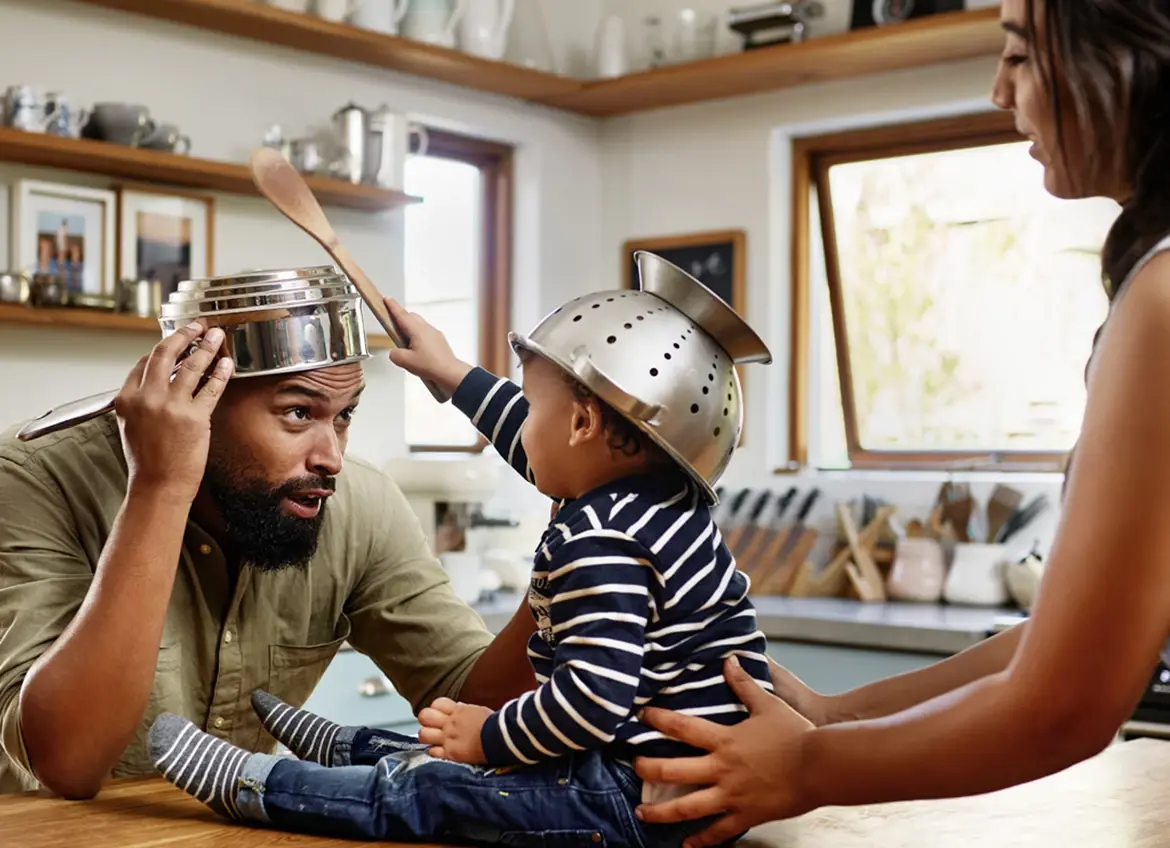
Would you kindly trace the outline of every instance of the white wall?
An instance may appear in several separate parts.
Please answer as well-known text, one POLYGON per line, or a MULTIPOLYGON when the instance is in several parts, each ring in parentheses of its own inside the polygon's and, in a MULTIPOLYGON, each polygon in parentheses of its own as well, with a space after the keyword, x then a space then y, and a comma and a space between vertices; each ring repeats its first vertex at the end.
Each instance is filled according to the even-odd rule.
MULTIPOLYGON (((600 267, 601 175, 596 123, 502 98, 475 95, 446 85, 63 0, 0 0, 0 88, 21 83, 64 92, 83 104, 112 99, 147 104, 158 119, 176 123, 192 139, 195 156, 243 162, 272 123, 294 134, 323 122, 350 99, 372 107, 385 102, 413 117, 452 129, 517 144, 514 323, 525 328, 568 297, 595 286, 600 267)), ((5 390, 0 405, 0 428, 71 399, 120 385, 129 367, 154 342, 145 335, 0 325, 0 366, 5 390)), ((259 198, 216 195, 216 272, 330 261, 324 251, 259 198)), ((401 295, 401 211, 375 215, 330 208, 325 210, 345 244, 384 292, 401 295)), ((366 366, 370 390, 353 433, 352 450, 377 462, 402 451, 401 378, 381 355, 366 366)), ((550 21, 556 55, 568 67, 582 60, 600 5, 575 2, 572 16, 550 21)), ((96 186, 109 186, 110 180, 79 174, 0 165, 0 184, 26 175, 96 186)))

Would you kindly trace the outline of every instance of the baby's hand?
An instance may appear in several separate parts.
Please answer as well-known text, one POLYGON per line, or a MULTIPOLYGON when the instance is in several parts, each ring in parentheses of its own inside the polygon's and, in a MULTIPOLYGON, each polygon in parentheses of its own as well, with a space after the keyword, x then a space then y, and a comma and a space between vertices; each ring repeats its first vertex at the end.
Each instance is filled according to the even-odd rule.
POLYGON ((407 310, 393 299, 385 298, 384 302, 394 322, 408 338, 408 348, 395 348, 390 351, 390 359, 398 366, 420 378, 434 382, 452 395, 473 367, 459 360, 452 350, 444 334, 418 315, 407 310))
POLYGON ((459 703, 447 698, 439 698, 429 707, 422 710, 417 718, 422 726, 418 739, 432 746, 428 752, 431 756, 468 764, 478 765, 487 764, 481 741, 481 729, 493 711, 483 706, 459 703))

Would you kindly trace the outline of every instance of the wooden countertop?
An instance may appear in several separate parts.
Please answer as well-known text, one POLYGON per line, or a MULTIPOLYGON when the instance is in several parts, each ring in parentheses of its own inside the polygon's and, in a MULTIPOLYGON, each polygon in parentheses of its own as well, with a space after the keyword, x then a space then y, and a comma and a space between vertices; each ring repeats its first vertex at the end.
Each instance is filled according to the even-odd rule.
MULTIPOLYGON (((1170 845, 1170 742, 1142 739, 1114 745, 1097 757, 1057 775, 1019 787, 971 798, 822 810, 794 820, 766 825, 752 832, 741 844, 745 848, 1004 848, 1043 846, 1109 848, 1151 848, 1170 845)), ((227 848, 267 848, 271 846, 354 846, 352 841, 325 839, 226 823, 160 778, 114 781, 93 801, 68 803, 39 792, 0 796, 0 843, 7 848, 43 848, 81 844, 91 848, 146 848, 150 846, 223 846, 227 848)))

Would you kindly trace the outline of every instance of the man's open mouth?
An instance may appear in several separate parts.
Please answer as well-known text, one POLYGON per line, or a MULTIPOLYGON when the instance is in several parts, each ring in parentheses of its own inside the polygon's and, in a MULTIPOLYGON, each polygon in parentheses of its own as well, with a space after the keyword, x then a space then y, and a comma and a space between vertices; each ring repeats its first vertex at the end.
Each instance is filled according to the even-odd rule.
POLYGON ((290 494, 286 499, 290 512, 301 518, 312 518, 316 517, 326 499, 334 493, 330 490, 302 490, 290 494))

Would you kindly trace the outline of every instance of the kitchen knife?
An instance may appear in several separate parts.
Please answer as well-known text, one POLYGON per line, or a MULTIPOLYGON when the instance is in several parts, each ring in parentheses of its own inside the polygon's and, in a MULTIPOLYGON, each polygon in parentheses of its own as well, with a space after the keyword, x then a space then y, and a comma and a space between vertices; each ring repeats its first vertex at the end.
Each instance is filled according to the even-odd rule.
POLYGON ((1001 529, 997 542, 1004 543, 1023 529, 1048 508, 1049 502, 1047 495, 1041 493, 1022 509, 1017 509, 1001 529))
POLYGON ((737 492, 735 496, 720 506, 713 518, 714 522, 724 536, 732 529, 736 516, 750 493, 750 489, 745 488, 737 492))
MULTIPOLYGON (((760 555, 783 529, 782 520, 789 506, 799 490, 794 485, 785 494, 777 499, 772 519, 761 523, 761 525, 752 536, 750 542, 743 547, 743 553, 737 556, 738 560, 750 567, 754 567, 760 555)), ((766 567, 768 562, 763 562, 766 567)))
POLYGON ((772 493, 770 489, 765 489, 758 495, 745 520, 732 530, 727 539, 727 546, 734 556, 750 541, 757 528, 757 523, 772 493))
POLYGON ((814 488, 807 495, 797 515, 796 521, 777 557, 780 562, 784 562, 795 547, 804 528, 805 522, 820 495, 819 488, 814 488))

